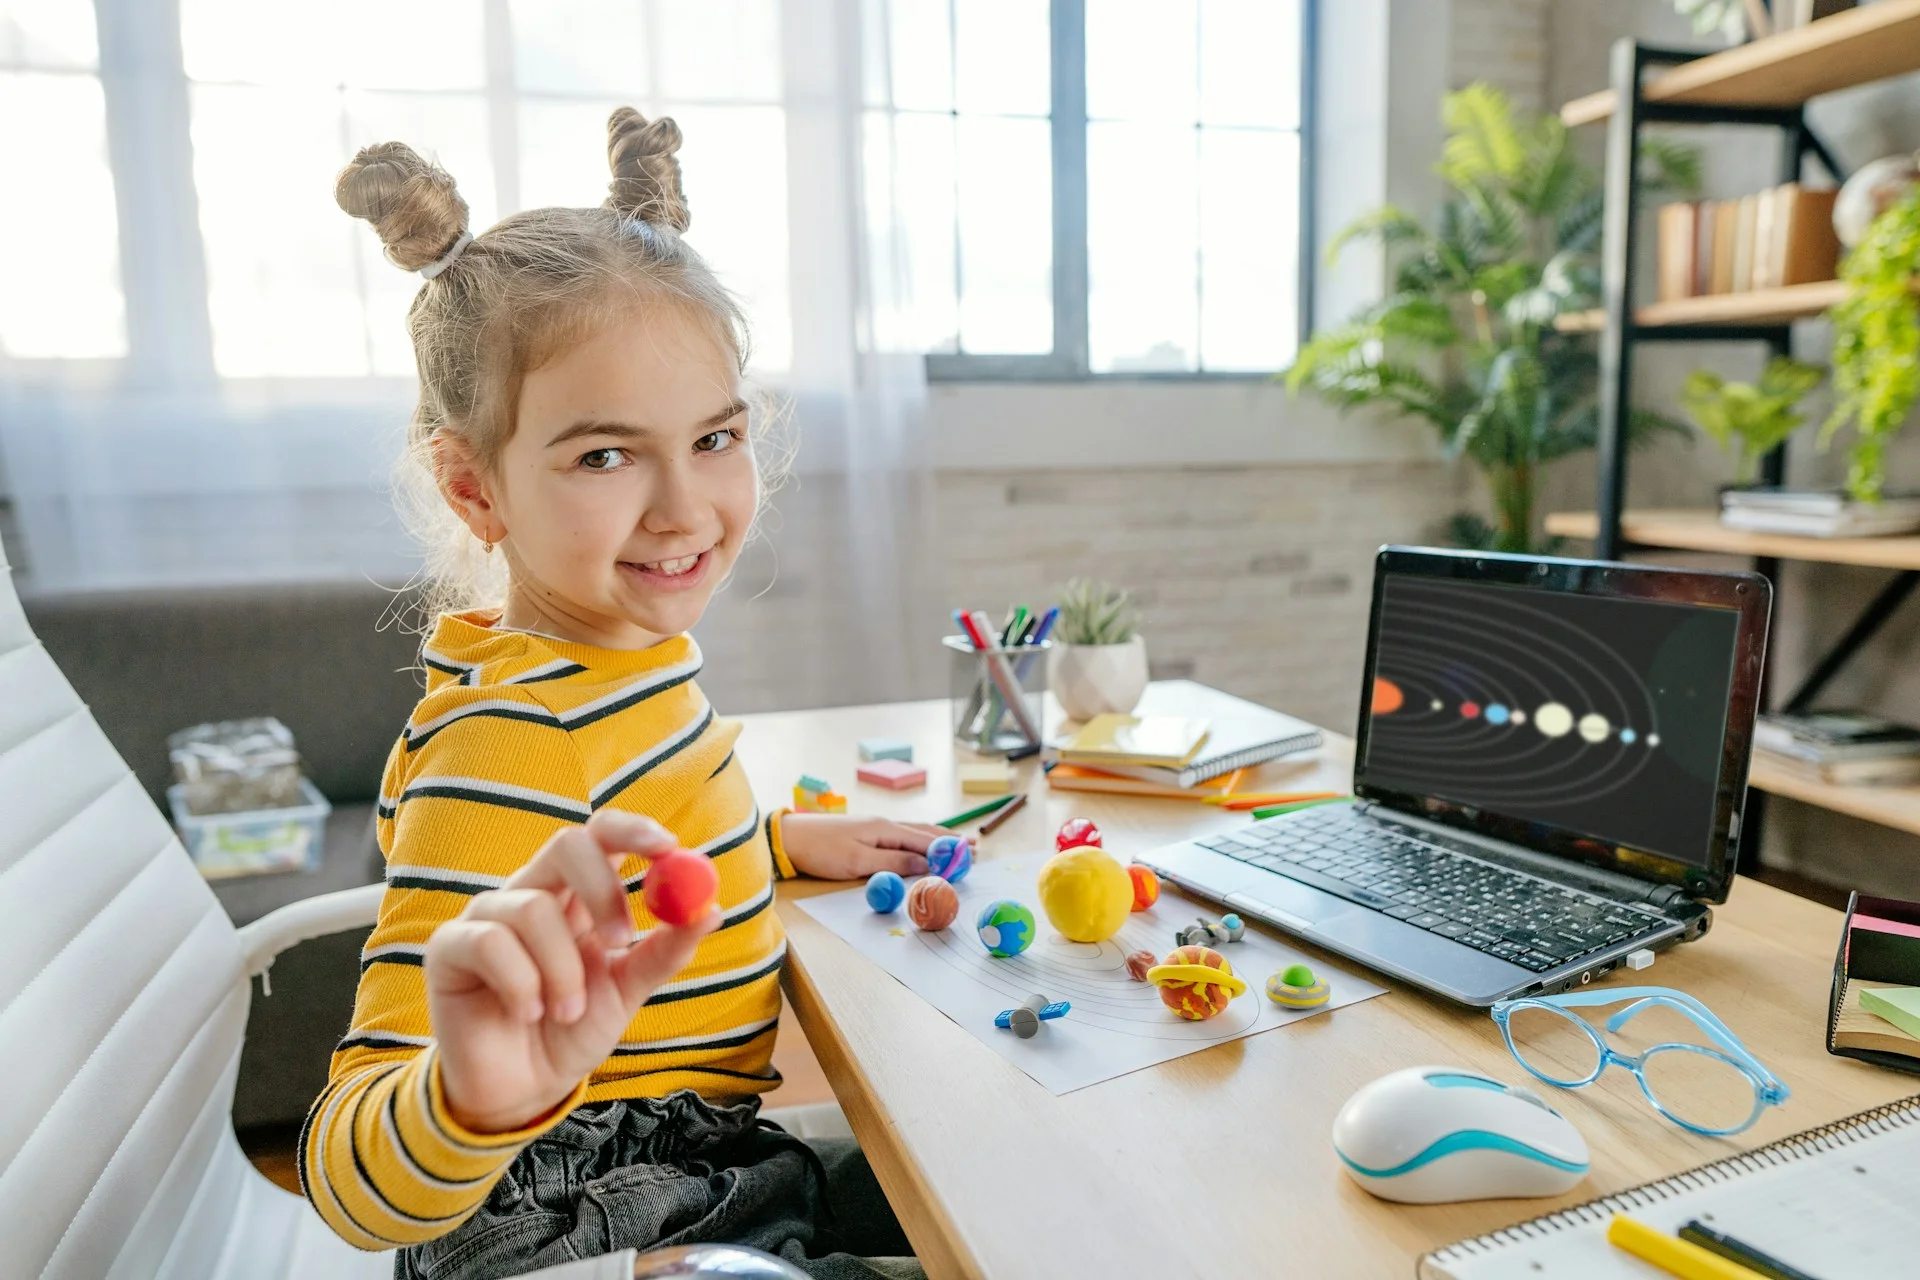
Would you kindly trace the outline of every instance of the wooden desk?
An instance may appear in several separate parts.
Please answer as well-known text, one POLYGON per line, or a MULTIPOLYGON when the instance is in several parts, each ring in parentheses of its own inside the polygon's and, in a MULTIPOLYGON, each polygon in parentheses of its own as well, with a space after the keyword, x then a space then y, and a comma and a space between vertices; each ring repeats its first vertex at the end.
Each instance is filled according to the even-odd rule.
MULTIPOLYGON (((1582 1130, 1593 1151, 1593 1174, 1567 1198, 1419 1207, 1390 1205, 1370 1198, 1341 1173, 1328 1138, 1335 1112, 1356 1088, 1391 1069, 1424 1064, 1458 1064, 1523 1081, 1489 1017, 1389 983, 1390 994, 1056 1098, 797 909, 791 898, 838 886, 784 885, 779 909, 789 932, 788 996, 931 1277, 1166 1278, 1203 1275, 1406 1276, 1423 1250, 1666 1174, 1913 1093, 1912 1079, 1824 1053, 1824 1019, 1840 917, 1833 910, 1742 879, 1705 940, 1667 953, 1634 980, 1681 988, 1704 1000, 1793 1090, 1792 1098, 1735 1141, 1695 1138, 1656 1116, 1625 1071, 1577 1093, 1540 1088, 1582 1130)), ((763 806, 779 806, 802 770, 850 785, 860 736, 911 739, 931 786, 905 795, 855 786, 855 810, 929 821, 960 809, 944 701, 752 716, 738 748, 763 806)), ((1026 810, 984 843, 983 857, 1050 846, 1056 825, 1075 813, 1094 818, 1121 859, 1187 834, 1248 821, 1195 803, 1049 793, 1031 762, 1019 774, 1033 796, 1026 810)), ((1335 738, 1315 763, 1275 768, 1270 778, 1303 787, 1350 782, 1350 741, 1335 738)))

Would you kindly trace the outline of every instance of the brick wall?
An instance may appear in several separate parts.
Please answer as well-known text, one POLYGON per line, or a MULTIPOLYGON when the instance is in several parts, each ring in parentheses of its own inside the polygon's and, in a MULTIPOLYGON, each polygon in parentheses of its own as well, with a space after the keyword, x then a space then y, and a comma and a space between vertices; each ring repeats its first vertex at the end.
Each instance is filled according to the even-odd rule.
POLYGON ((1547 0, 1452 0, 1451 30, 1450 87, 1459 88, 1476 81, 1487 81, 1507 93, 1519 108, 1529 112, 1546 111, 1545 89, 1551 50, 1547 0))

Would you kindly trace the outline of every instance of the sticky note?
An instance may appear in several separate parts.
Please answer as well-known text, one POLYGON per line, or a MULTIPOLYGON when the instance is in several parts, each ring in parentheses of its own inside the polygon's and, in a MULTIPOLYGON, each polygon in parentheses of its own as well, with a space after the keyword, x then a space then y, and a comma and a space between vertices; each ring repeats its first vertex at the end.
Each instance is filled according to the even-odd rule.
POLYGON ((867 762, 890 759, 911 763, 913 759, 913 748, 911 743, 897 739, 878 737, 862 739, 858 744, 860 761, 867 762))
POLYGON ((890 757, 876 759, 870 763, 861 765, 856 772, 859 781, 895 790, 914 788, 925 785, 927 774, 925 769, 904 760, 890 757))
POLYGON ((1881 989, 1861 987, 1859 993, 1861 1008, 1891 1023, 1909 1035, 1920 1039, 1920 989, 1909 987, 1893 987, 1881 989))
POLYGON ((957 770, 963 794, 1003 794, 1011 790, 1012 774, 1011 766, 1004 760, 960 765, 957 770))

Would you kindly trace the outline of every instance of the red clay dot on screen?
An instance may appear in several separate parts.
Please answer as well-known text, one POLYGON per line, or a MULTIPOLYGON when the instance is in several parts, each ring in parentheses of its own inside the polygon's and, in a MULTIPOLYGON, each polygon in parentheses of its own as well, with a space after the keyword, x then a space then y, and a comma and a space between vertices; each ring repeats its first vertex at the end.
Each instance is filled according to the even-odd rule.
POLYGON ((1459 709, 1462 717, 1471 719, 1478 717, 1481 711, 1479 704, 1473 701, 1466 701, 1461 704, 1459 709))

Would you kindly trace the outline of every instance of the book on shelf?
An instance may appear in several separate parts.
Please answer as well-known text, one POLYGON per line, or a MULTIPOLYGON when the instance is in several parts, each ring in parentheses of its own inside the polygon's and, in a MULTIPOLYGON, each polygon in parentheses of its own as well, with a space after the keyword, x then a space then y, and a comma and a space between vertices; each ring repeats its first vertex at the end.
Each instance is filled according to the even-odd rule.
POLYGON ((1776 288, 1834 279, 1841 250, 1831 224, 1835 190, 1811 190, 1798 183, 1787 183, 1740 198, 1671 203, 1660 207, 1656 219, 1656 269, 1658 300, 1776 288))
POLYGON ((1862 503, 1837 490, 1795 490, 1764 486, 1723 491, 1721 524, 1738 529, 1816 537, 1875 536, 1903 533, 1920 529, 1920 495, 1903 494, 1887 495, 1878 503, 1862 503))
POLYGON ((1814 764, 1829 764, 1845 761, 1920 758, 1920 729, 1859 711, 1833 710, 1801 713, 1771 712, 1757 716, 1753 737, 1755 748, 1814 764))
POLYGON ((1819 763, 1780 753, 1756 748, 1755 759, 1762 759, 1782 773, 1809 782, 1840 787, 1905 786, 1920 783, 1920 757, 1879 757, 1819 763))
POLYGON ((1656 241, 1657 263, 1657 296, 1659 301, 1666 302, 1693 296, 1695 292, 1694 275, 1695 249, 1698 238, 1697 225, 1701 207, 1700 202, 1674 202, 1659 207, 1656 241))

